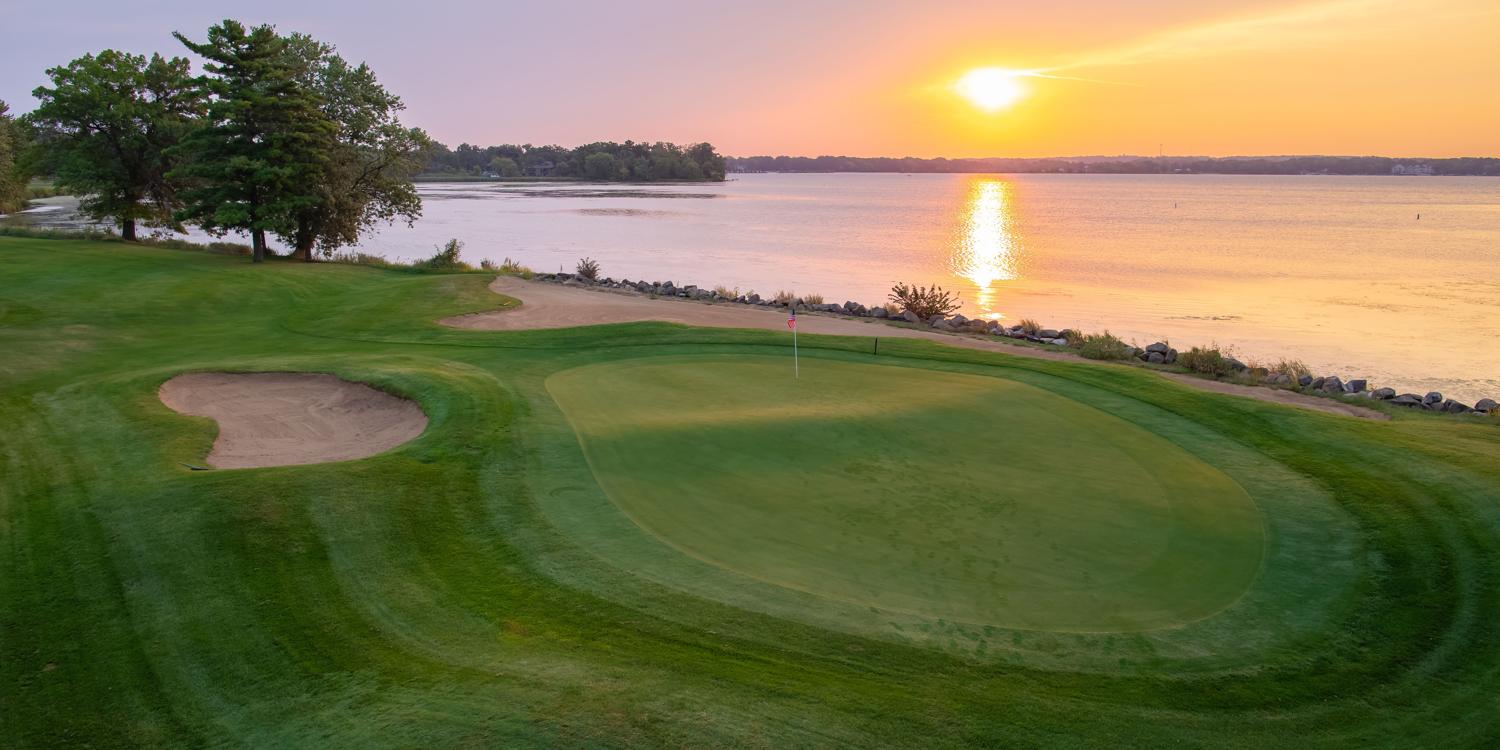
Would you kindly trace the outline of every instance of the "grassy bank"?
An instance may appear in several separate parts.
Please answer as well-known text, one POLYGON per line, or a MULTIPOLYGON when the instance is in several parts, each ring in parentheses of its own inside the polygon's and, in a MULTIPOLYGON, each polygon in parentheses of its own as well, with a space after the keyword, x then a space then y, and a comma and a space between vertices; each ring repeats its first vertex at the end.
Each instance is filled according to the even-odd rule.
POLYGON ((782 332, 697 329, 656 323, 511 333, 446 330, 432 320, 502 306, 482 274, 413 273, 343 264, 250 263, 242 257, 96 242, 0 237, 0 665, 0 746, 626 746, 1487 747, 1500 736, 1500 425, 1399 412, 1389 423, 1349 419, 1191 390, 1143 370, 1033 359, 886 338, 874 357, 868 339, 802 336, 803 377, 832 379, 786 400, 789 342, 782 332), (189 370, 332 371, 418 400, 431 422, 419 439, 371 459, 300 467, 192 472, 214 439, 214 423, 170 412, 154 395, 165 379, 189 370), (1170 569, 1151 579, 1148 553, 1159 549, 1224 566, 1179 596, 1170 569), (1048 577, 1098 596, 1017 605, 1048 577), (1150 617, 1080 621, 1080 613, 1156 601, 1150 617), (1102 498, 1113 481, 1139 510, 1080 505, 1068 494, 1102 498), (1243 503, 1154 508, 1164 494, 1217 502, 1239 491, 1243 503), (639 400, 655 384, 675 384, 665 395, 639 400))

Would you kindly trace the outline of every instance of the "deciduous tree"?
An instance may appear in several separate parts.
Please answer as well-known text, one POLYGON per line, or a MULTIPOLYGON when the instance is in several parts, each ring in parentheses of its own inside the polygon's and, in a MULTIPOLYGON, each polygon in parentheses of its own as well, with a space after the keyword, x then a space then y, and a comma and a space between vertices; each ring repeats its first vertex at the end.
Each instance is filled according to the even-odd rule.
POLYGON ((174 166, 173 150, 203 110, 203 98, 190 79, 188 61, 181 58, 144 57, 106 49, 97 55, 87 55, 46 71, 53 85, 39 87, 32 92, 40 103, 28 118, 35 128, 42 161, 55 170, 58 184, 82 197, 80 209, 95 220, 113 220, 119 224, 121 237, 134 241, 137 221, 152 226, 174 226, 173 211, 178 208, 177 183, 170 177, 174 166))
POLYGON ((278 233, 305 261, 312 261, 315 247, 328 254, 345 245, 357 243, 361 234, 379 223, 395 221, 413 222, 421 214, 421 201, 410 178, 420 169, 430 140, 421 130, 402 126, 397 114, 405 108, 401 100, 382 87, 367 64, 350 65, 330 46, 300 33, 286 37, 287 51, 301 75, 298 83, 317 97, 324 117, 334 125, 334 135, 315 178, 316 200, 293 210, 292 223, 278 233))

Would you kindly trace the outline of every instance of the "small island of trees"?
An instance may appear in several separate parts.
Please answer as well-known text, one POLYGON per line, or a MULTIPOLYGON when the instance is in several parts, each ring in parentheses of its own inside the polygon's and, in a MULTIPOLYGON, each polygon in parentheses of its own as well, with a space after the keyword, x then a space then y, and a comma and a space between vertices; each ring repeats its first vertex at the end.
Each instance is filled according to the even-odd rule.
POLYGON ((725 160, 709 142, 684 146, 663 142, 649 143, 628 141, 622 143, 597 142, 569 148, 559 146, 507 145, 480 147, 464 143, 453 149, 435 142, 426 153, 422 177, 429 179, 453 177, 503 179, 536 178, 566 178, 605 181, 649 182, 658 181, 723 181, 726 173, 725 160))

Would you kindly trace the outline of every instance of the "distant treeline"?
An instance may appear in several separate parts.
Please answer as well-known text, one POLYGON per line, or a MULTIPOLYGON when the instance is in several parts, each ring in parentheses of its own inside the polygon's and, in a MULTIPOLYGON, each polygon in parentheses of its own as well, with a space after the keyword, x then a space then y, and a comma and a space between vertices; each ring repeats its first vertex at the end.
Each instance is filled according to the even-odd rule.
POLYGON ((729 172, 889 172, 912 173, 1057 173, 1158 174, 1191 173, 1287 175, 1312 174, 1354 175, 1427 174, 1428 167, 1434 175, 1500 176, 1500 158, 1405 159, 1382 157, 1312 156, 1261 157, 1126 157, 929 159, 917 158, 822 156, 817 157, 756 156, 726 158, 729 172))
POLYGON ((427 152, 424 175, 461 175, 499 178, 548 177, 571 178, 604 181, 723 181, 726 170, 725 160, 708 142, 684 146, 663 142, 650 143, 627 141, 623 143, 597 142, 571 148, 558 146, 504 145, 481 147, 464 143, 453 149, 439 143, 433 143, 427 152))

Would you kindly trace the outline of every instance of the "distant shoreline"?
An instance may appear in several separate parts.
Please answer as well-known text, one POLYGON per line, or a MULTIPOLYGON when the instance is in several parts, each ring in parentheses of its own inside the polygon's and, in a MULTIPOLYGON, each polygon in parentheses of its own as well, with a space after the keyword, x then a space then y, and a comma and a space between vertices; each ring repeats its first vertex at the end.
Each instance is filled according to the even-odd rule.
POLYGON ((1214 174, 1292 176, 1314 175, 1343 176, 1500 176, 1500 157, 1406 158, 1367 156, 1279 156, 1275 157, 1117 156, 1022 158, 942 158, 821 156, 815 157, 753 156, 725 158, 728 173, 940 173, 973 174, 994 173, 1017 174, 1040 173, 1088 174, 1214 174))

